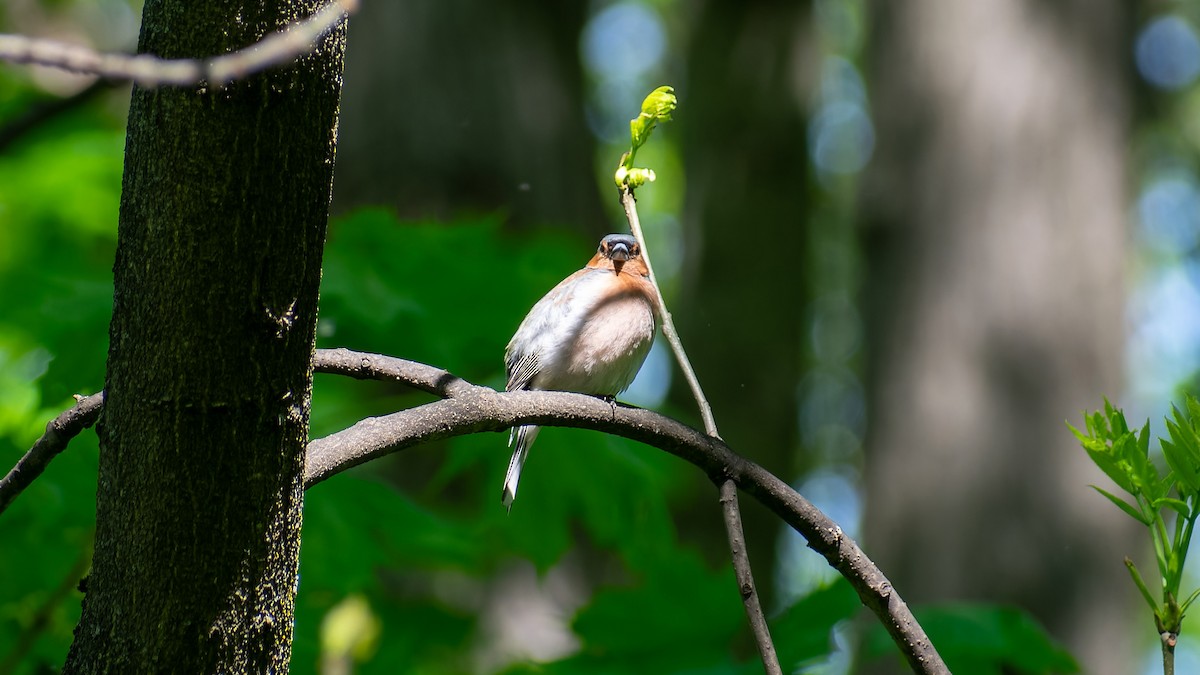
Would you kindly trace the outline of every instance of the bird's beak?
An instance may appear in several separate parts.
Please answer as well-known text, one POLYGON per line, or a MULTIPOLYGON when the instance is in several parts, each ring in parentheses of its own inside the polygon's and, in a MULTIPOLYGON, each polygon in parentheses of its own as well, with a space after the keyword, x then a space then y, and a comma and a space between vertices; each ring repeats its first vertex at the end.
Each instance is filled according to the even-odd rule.
POLYGON ((615 243, 610 250, 609 256, 612 260, 623 263, 628 261, 631 258, 629 249, 627 245, 623 243, 615 243))

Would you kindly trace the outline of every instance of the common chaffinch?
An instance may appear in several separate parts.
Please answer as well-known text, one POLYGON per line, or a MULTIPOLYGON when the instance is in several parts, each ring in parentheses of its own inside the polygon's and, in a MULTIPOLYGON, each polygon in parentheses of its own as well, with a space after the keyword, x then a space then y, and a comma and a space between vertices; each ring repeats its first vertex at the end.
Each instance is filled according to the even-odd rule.
MULTIPOLYGON (((577 392, 612 398, 630 385, 650 350, 658 324, 656 297, 636 238, 625 234, 610 234, 601 239, 597 252, 585 267, 560 282, 530 309, 506 348, 507 390, 553 390, 577 392)), ((539 427, 530 425, 513 428, 508 445, 516 444, 503 485, 502 504, 511 509, 522 469, 539 427)))

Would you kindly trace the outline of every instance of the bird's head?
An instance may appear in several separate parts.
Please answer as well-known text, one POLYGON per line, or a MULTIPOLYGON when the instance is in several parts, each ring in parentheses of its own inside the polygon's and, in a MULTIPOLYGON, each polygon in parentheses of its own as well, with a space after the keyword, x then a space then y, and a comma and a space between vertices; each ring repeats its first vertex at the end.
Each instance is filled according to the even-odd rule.
POLYGON ((609 268, 613 269, 615 273, 620 274, 624 266, 631 261, 636 261, 635 268, 638 274, 645 276, 640 258, 641 253, 639 244, 632 235, 624 234, 608 234, 601 240, 596 254, 588 267, 609 268))
POLYGON ((623 263, 640 255, 640 248, 636 240, 633 236, 625 234, 609 234, 602 239, 598 248, 598 254, 615 262, 623 263))

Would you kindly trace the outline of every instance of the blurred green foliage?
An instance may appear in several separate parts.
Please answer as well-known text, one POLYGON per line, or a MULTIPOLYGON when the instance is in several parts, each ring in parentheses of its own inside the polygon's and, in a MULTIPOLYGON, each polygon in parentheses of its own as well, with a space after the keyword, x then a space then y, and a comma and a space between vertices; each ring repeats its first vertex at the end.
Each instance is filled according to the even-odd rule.
MULTIPOLYGON (((63 117, 0 155, 0 464, 6 472, 44 430, 47 421, 72 404, 72 393, 91 394, 102 388, 112 296, 111 273, 123 151, 123 133, 101 114, 81 113, 63 117)), ((70 449, 0 517, 0 603, 0 672, 28 672, 38 665, 60 665, 79 615, 79 595, 74 588, 88 565, 95 515, 97 445, 94 433, 77 438, 70 449)), ((7 103, 20 97, 13 88, 4 97, 7 103)))
MULTIPOLYGON (((321 633, 367 625, 379 638, 336 648, 363 673, 444 673, 506 668, 511 672, 599 673, 614 672, 699 673, 759 672, 729 565, 714 567, 678 535, 672 506, 695 491, 712 491, 703 475, 676 458, 618 438, 579 430, 544 430, 511 515, 501 507, 498 493, 508 453, 504 434, 479 435, 408 450, 318 485, 307 496, 292 672, 315 673, 323 659, 321 633), (515 653, 482 660, 495 647, 494 621, 522 621, 502 591, 506 578, 530 567, 549 598, 561 600, 552 580, 567 578, 575 599, 561 604, 562 619, 579 644, 559 660, 535 664, 515 653)), ((121 177, 123 133, 105 114, 85 109, 59 119, 0 157, 0 471, 11 467, 54 415, 72 404, 71 394, 97 392, 102 386, 112 299, 111 273, 121 177)), ((550 230, 517 236, 503 229, 500 215, 465 217, 453 222, 399 222, 386 210, 364 210, 331 223, 322 290, 319 345, 382 352, 438 365, 480 384, 503 386, 503 348, 525 312, 543 293, 590 258, 595 243, 550 230)), ((94 432, 84 433, 0 519, 0 672, 28 673, 62 664, 79 612, 78 580, 86 569, 93 534, 97 448, 94 432)), ((1044 665, 1068 662, 1021 614, 972 613, 929 614, 945 630, 931 635, 948 656, 982 643, 989 650, 966 651, 972 663, 1010 663, 1014 651, 1044 665), (1048 647, 1027 656, 1032 635, 1048 647)), ((773 620, 781 660, 789 670, 819 667, 832 649, 831 629, 862 610, 844 581, 811 594, 773 620)), ((395 385, 319 375, 314 386, 312 434, 321 437, 363 418, 430 400, 395 385)), ((722 528, 714 490, 710 527, 722 528)))
MULTIPOLYGON (((914 613, 952 672, 958 675, 1035 675, 1046 673, 1074 673, 1079 671, 1079 666, 1071 655, 1047 636, 1044 629, 1024 611, 1017 608, 979 605, 952 604, 934 607, 916 608, 914 613)), ((894 658, 895 648, 882 626, 873 624, 867 636, 865 652, 868 656, 894 658)))
MULTIPOLYGON (((702 475, 672 457, 620 439, 578 430, 546 429, 528 473, 529 483, 510 516, 499 505, 499 487, 508 452, 504 434, 483 435, 416 449, 320 485, 308 494, 294 652, 295 673, 317 671, 322 620, 348 598, 363 598, 354 620, 369 610, 382 631, 375 648, 354 650, 362 672, 466 672, 478 668, 471 654, 487 646, 479 617, 491 610, 494 580, 528 560, 543 577, 559 566, 586 568, 583 604, 569 624, 582 646, 564 661, 540 667, 562 672, 611 672, 612 668, 722 672, 755 664, 744 643, 744 620, 730 569, 712 569, 693 548, 678 540, 670 509, 671 496, 708 487, 702 475)), ((103 119, 82 115, 56 123, 0 160, 0 285, 0 463, 9 468, 75 394, 101 389, 112 299, 111 272, 120 184, 122 133, 103 119)), ((319 344, 390 353, 442 366, 479 383, 501 386, 504 344, 536 298, 589 258, 595 244, 552 231, 518 237, 504 232, 498 216, 486 215, 449 223, 402 223, 383 210, 365 210, 332 223, 322 290, 319 344)), ((93 532, 97 448, 94 432, 82 435, 0 519, 0 577, 20 582, 0 584, 0 665, 19 673, 62 663, 78 615, 80 595, 74 587, 86 566, 93 532)), ((395 385, 321 376, 314 385, 313 435, 324 435, 362 418, 429 400, 395 385)), ((828 646, 828 621, 808 642, 828 646)), ((713 527, 721 527, 714 498, 713 527)))

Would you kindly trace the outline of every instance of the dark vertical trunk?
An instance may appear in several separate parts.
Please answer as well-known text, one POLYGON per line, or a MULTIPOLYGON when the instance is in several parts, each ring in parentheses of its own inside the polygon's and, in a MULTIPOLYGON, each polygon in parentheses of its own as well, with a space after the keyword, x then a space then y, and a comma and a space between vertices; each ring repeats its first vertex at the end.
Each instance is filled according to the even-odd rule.
POLYGON ((909 602, 956 600, 1016 603, 1029 609, 1077 654, 1088 673, 1132 673, 1125 613, 1134 592, 1120 560, 1137 549, 1121 516, 1086 487, 1102 479, 1062 423, 1120 391, 1122 365, 1125 174, 1130 88, 1127 69, 1129 11, 1122 2, 1003 0, 951 3, 922 0, 904 3, 874 2, 870 63, 879 143, 864 199, 868 264, 871 423, 866 463, 868 498, 865 546, 909 602))
MULTIPOLYGON (((302 507, 302 486, 318 288, 331 184, 345 35, 339 29, 302 61, 218 90, 201 87, 133 91, 114 276, 115 298, 101 438, 95 559, 66 673, 286 672, 290 656, 302 507)), ((168 58, 205 57, 239 48, 315 10, 316 0, 179 4, 152 0, 145 5, 140 50, 168 58)))
POLYGON ((477 0, 412 0, 364 3, 348 55, 347 77, 355 84, 344 102, 346 132, 341 145, 345 160, 338 168, 337 210, 364 204, 393 205, 401 216, 449 218, 463 211, 503 211, 515 224, 568 226, 595 236, 612 231, 617 224, 606 219, 594 178, 593 141, 584 120, 583 81, 578 42, 587 14, 587 3, 516 0, 500 3, 477 0))
MULTIPOLYGON (((799 50, 807 28, 805 3, 707 2, 693 29, 688 57, 688 81, 680 88, 681 108, 676 120, 683 134, 687 176, 686 221, 687 267, 677 314, 682 337, 712 406, 721 434, 731 444, 782 477, 795 473, 798 447, 797 385, 800 381, 805 283, 801 270, 806 236, 808 168, 802 102, 799 50)), ((754 506, 744 524, 759 591, 771 597, 778 520, 754 516, 754 506)), ((683 410, 695 407, 681 381, 674 399, 683 410)), ((716 556, 727 556, 723 541, 697 531, 694 535, 710 541, 716 556)), ((713 527, 711 516, 683 526, 703 531, 713 527)), ((711 513, 701 509, 689 509, 703 517, 711 513)), ((708 496, 716 509, 716 492, 708 496)))

